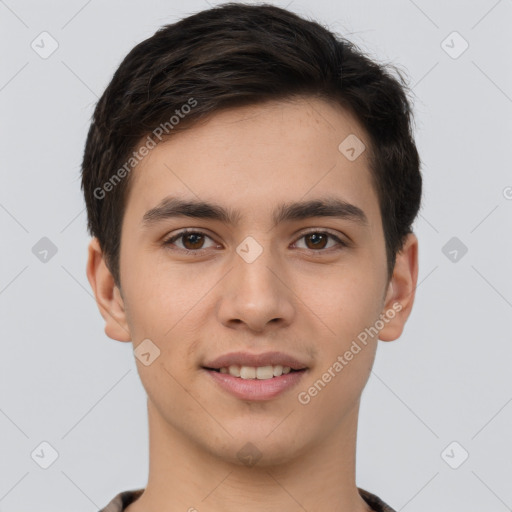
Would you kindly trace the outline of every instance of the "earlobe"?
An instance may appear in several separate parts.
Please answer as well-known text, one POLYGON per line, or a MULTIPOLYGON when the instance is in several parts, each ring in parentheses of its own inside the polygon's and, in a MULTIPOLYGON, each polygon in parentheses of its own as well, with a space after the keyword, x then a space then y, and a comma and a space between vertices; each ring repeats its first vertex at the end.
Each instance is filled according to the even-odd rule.
POLYGON ((411 312, 414 301, 418 274, 418 241, 416 236, 412 233, 408 234, 401 250, 397 255, 393 274, 389 283, 381 318, 384 316, 384 326, 379 334, 379 339, 383 341, 393 341, 400 337, 403 331, 406 322, 411 312))
POLYGON ((120 341, 131 341, 131 338, 127 322, 124 301, 118 288, 115 284, 114 279, 105 261, 104 256, 97 238, 93 238, 90 243, 88 249, 88 258, 86 270, 87 276, 94 293, 98 307, 102 316, 105 321, 105 332, 108 337, 120 341))

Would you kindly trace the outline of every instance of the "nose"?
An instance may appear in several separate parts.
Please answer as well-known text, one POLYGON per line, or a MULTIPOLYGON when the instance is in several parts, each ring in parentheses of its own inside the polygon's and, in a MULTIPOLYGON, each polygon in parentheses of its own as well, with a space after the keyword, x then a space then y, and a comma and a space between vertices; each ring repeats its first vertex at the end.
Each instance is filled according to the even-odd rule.
POLYGON ((293 298, 294 294, 288 282, 286 271, 270 250, 264 249, 260 255, 253 261, 247 260, 237 254, 234 255, 232 268, 223 281, 218 311, 219 321, 227 327, 241 329, 248 329, 255 332, 272 331, 291 324, 296 313, 293 298))

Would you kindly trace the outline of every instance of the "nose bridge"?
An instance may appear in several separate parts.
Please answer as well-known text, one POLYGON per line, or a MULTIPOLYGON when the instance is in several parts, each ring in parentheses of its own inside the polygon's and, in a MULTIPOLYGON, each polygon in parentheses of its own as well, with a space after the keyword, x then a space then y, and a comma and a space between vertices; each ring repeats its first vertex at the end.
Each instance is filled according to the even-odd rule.
POLYGON ((268 236, 264 241, 260 237, 261 243, 251 236, 247 236, 236 248, 236 252, 233 256, 233 268, 226 277, 219 310, 220 318, 223 323, 243 322, 253 329, 260 330, 271 321, 283 323, 289 323, 293 315, 293 307, 291 299, 291 291, 284 285, 285 279, 278 277, 282 267, 277 254, 271 249, 268 236))
POLYGON ((280 266, 276 256, 273 252, 268 238, 264 240, 260 239, 261 243, 251 236, 247 236, 236 248, 237 255, 234 259, 234 277, 237 282, 236 290, 239 297, 246 297, 249 301, 252 297, 261 303, 264 300, 269 303, 271 298, 275 298, 278 292, 275 280, 275 275, 270 269, 280 266))

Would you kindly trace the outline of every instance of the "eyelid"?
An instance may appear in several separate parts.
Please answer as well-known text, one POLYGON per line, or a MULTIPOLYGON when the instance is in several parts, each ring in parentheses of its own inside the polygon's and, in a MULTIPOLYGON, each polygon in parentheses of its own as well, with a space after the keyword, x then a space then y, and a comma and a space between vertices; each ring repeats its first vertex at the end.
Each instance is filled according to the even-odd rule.
POLYGON ((313 233, 327 234, 344 242, 348 244, 348 240, 346 240, 347 237, 343 238, 342 234, 334 230, 332 230, 328 228, 307 228, 307 230, 305 231, 299 231, 300 235, 300 237, 313 233))
MULTIPOLYGON (((201 235, 210 239, 215 242, 214 238, 202 229, 185 228, 172 235, 169 235, 164 238, 162 243, 164 246, 171 245, 176 241, 188 234, 196 234, 201 235)), ((198 253, 208 249, 199 249, 195 250, 183 249, 178 247, 177 250, 190 253, 198 253)))
MULTIPOLYGON (((311 228, 306 231, 301 231, 294 244, 306 236, 314 233, 327 235, 336 241, 338 248, 340 247, 346 248, 350 246, 350 243, 338 233, 330 230, 326 228, 311 228)), ((319 254, 328 252, 333 249, 336 249, 336 247, 332 247, 327 249, 321 250, 317 250, 309 249, 313 253, 319 253, 319 254)))
MULTIPOLYGON (((296 238, 292 245, 297 243, 301 239, 309 234, 317 233, 327 235, 336 241, 338 247, 342 247, 345 248, 350 246, 350 243, 345 239, 328 229, 324 228, 310 228, 306 231, 301 231, 299 235, 296 238)), ((177 240, 190 233, 205 236, 215 242, 214 238, 201 229, 185 228, 170 236, 166 236, 162 242, 164 246, 171 245, 177 240)), ((200 253, 208 249, 201 248, 199 249, 193 250, 178 248, 176 249, 180 251, 190 253, 200 253)), ((336 249, 336 247, 332 247, 328 249, 313 250, 315 249, 306 249, 313 253, 319 253, 328 252, 332 249, 336 249)))

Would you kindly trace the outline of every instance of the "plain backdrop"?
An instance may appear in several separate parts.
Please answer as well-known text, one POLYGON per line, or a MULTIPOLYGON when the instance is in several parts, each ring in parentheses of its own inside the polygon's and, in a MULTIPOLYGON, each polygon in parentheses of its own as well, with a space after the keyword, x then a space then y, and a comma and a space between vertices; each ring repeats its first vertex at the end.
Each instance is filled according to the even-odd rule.
MULTIPOLYGON (((424 180, 423 206, 414 228, 419 240, 420 273, 414 309, 401 339, 391 343, 379 342, 376 363, 362 399, 357 449, 357 485, 378 495, 400 512, 498 512, 512 509, 512 377, 512 277, 512 179, 510 154, 512 129, 512 2, 508 0, 450 1, 403 0, 381 1, 288 0, 272 2, 314 19, 356 43, 378 61, 394 63, 406 72, 414 92, 415 130, 424 180)), ((145 486, 148 467, 146 400, 130 345, 107 339, 85 272, 88 237, 80 180, 81 157, 93 107, 128 50, 164 25, 210 6, 206 1, 144 0, 81 0, 39 1, 0 0, 0 166, 1 172, 0 205, 1 240, 0 291, 1 338, 0 377, 0 511, 56 511, 95 512, 121 491, 145 486)))

